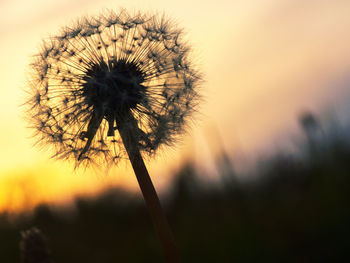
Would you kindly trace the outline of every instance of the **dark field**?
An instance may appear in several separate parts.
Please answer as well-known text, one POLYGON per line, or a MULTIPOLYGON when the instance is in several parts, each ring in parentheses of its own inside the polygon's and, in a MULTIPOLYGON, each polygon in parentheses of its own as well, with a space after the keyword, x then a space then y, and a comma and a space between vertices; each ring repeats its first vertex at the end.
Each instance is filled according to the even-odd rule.
MULTIPOLYGON (((305 133, 305 142, 301 147, 299 154, 280 153, 274 157, 265 158, 258 167, 256 179, 244 182, 237 180, 237 176, 226 152, 217 158, 217 166, 222 176, 221 181, 216 184, 206 184, 191 163, 186 164, 176 177, 167 196, 162 198, 166 212, 172 228, 184 262, 284 262, 288 263, 311 262, 350 262, 349 224, 350 220, 350 145, 347 131, 327 132, 322 131, 322 135, 317 135, 321 128, 306 122, 303 126, 305 133)), ((111 189, 96 198, 76 198, 76 212, 70 215, 63 211, 54 212, 45 205, 37 207, 33 217, 21 218, 10 222, 6 214, 0 215, 0 262, 20 262, 19 243, 21 239, 20 232, 34 226, 38 227, 44 234, 54 262, 164 262, 161 250, 144 203, 140 196, 136 196, 118 189, 111 189)))

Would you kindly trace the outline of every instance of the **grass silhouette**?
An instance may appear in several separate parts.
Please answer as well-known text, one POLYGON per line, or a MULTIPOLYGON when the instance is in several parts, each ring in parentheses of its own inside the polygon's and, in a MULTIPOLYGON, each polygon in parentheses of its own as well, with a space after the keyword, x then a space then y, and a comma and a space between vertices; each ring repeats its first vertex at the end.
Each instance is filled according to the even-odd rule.
MULTIPOLYGON (((208 184, 203 181, 192 163, 187 163, 176 175, 171 187, 172 191, 165 206, 165 210, 176 235, 183 262, 343 262, 350 259, 348 242, 350 211, 348 204, 350 199, 348 188, 350 181, 348 172, 350 168, 350 141, 346 130, 338 130, 336 133, 323 127, 325 137, 318 145, 323 152, 315 152, 315 147, 307 147, 308 141, 300 145, 301 154, 280 154, 266 158, 255 180, 243 182, 224 173, 223 183, 208 184)), ((139 262, 151 257, 154 262, 162 262, 159 248, 150 228, 151 221, 147 219, 147 212, 140 197, 118 189, 111 189, 94 198, 76 198, 76 213, 69 217, 53 211, 46 205, 38 206, 32 218, 19 218, 16 223, 10 223, 5 213, 0 217, 0 261, 5 262, 19 261, 18 244, 21 231, 37 225, 48 238, 54 262, 139 262)), ((231 176, 238 176, 236 171, 231 176)), ((228 165, 223 161, 223 167, 228 165)))

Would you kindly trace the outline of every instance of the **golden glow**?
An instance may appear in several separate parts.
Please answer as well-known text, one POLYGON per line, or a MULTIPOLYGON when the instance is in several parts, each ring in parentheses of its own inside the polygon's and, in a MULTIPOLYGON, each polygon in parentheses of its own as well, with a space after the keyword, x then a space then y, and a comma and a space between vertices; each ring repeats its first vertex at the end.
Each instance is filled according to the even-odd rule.
POLYGON ((117 177, 114 173, 108 174, 98 175, 97 171, 94 173, 87 171, 78 171, 74 172, 72 167, 66 166, 59 162, 50 161, 45 164, 40 164, 29 167, 15 168, 10 171, 1 174, 0 181, 0 211, 18 212, 19 211, 29 211, 37 205, 41 203, 50 203, 61 204, 72 201, 73 195, 82 195, 93 194, 101 191, 107 186, 122 186, 131 190, 135 184, 133 176, 126 176, 127 172, 121 173, 120 170, 117 177))
POLYGON ((50 153, 34 147, 31 132, 25 127, 30 125, 22 119, 23 110, 19 105, 25 100, 25 78, 30 56, 36 52, 42 38, 55 34, 60 27, 85 14, 95 14, 107 8, 125 7, 134 10, 163 11, 184 27, 193 46, 196 59, 205 76, 203 91, 205 101, 201 106, 200 121, 182 146, 159 155, 158 159, 149 161, 150 172, 158 188, 167 184, 171 170, 178 166, 185 155, 195 152, 198 159, 209 158, 202 155, 208 147, 199 138, 203 137, 203 127, 214 120, 222 134, 227 149, 235 148, 238 143, 243 151, 254 151, 261 145, 274 140, 273 136, 278 130, 295 126, 295 116, 303 109, 317 109, 321 104, 334 103, 336 97, 344 96, 344 90, 333 87, 333 82, 347 74, 350 62, 350 21, 348 15, 350 2, 345 0, 334 1, 256 0, 251 1, 235 0, 204 1, 126 0, 116 1, 108 0, 55 0, 51 1, 37 0, 15 0, 0 2, 0 62, 0 128, 0 211, 29 209, 41 202, 67 202, 77 194, 95 193, 112 184, 137 189, 136 179, 126 162, 106 175, 95 171, 80 171, 73 173, 70 164, 48 160, 50 153), (196 152, 192 149, 195 144, 196 152))

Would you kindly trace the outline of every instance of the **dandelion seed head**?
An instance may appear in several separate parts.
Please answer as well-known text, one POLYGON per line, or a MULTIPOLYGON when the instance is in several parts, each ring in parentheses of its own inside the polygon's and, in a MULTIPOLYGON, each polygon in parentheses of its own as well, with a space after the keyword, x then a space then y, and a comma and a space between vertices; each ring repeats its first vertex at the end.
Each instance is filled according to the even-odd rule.
POLYGON ((137 141, 142 154, 154 154, 161 145, 171 145, 182 134, 191 115, 196 109, 199 100, 198 89, 201 78, 189 60, 189 47, 183 40, 183 33, 166 18, 155 15, 147 16, 139 14, 131 15, 124 10, 119 13, 112 12, 96 17, 86 17, 77 21, 72 26, 63 28, 58 35, 44 41, 39 52, 33 59, 31 66, 30 97, 27 101, 29 115, 41 144, 54 146, 55 158, 72 159, 77 165, 94 163, 99 164, 114 163, 126 156, 118 131, 133 121, 137 124, 132 136, 137 141))

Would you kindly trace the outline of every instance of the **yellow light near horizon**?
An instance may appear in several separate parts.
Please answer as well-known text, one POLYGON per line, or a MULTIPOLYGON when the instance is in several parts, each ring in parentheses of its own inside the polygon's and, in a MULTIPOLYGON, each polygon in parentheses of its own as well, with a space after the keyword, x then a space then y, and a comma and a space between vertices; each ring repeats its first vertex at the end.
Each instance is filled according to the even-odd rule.
POLYGON ((0 213, 5 210, 14 211, 29 209, 42 202, 67 202, 79 194, 96 193, 113 184, 138 190, 135 177, 127 161, 106 175, 102 172, 82 171, 74 173, 70 163, 49 161, 50 152, 33 146, 35 139, 31 138, 31 131, 25 127, 30 126, 23 118, 23 108, 18 107, 25 99, 24 90, 30 57, 37 52, 41 39, 57 33, 61 27, 86 14, 97 14, 105 8, 118 9, 119 5, 132 10, 155 10, 167 14, 188 32, 187 39, 192 43, 205 79, 203 90, 205 101, 201 104, 199 120, 202 126, 195 129, 181 146, 165 151, 147 164, 157 189, 171 180, 170 172, 180 165, 187 155, 191 155, 195 144, 197 157, 205 164, 209 157, 202 157, 206 142, 198 142, 198 137, 203 136, 203 127, 213 120, 222 132, 224 144, 230 150, 240 144, 243 150, 254 151, 269 138, 280 128, 295 125, 296 114, 305 108, 317 109, 317 105, 338 92, 340 98, 344 92, 332 87, 335 79, 345 74, 350 64, 350 21, 348 17, 350 1, 312 1, 276 0, 234 1, 228 0, 208 1, 120 0, 117 4, 112 0, 95 1, 91 0, 57 0, 53 1, 35 0, 14 0, 0 3, 0 33, 2 37, 0 44, 0 124, 0 213))
POLYGON ((29 211, 41 203, 54 204, 58 204, 71 203, 76 195, 90 195, 101 191, 108 187, 121 187, 132 190, 135 184, 135 180, 126 169, 120 169, 111 171, 107 174, 102 171, 100 175, 87 170, 80 170, 74 171, 70 165, 62 166, 62 162, 54 162, 50 161, 45 164, 39 164, 32 166, 19 168, 0 174, 0 213, 4 211, 14 212, 29 211))

